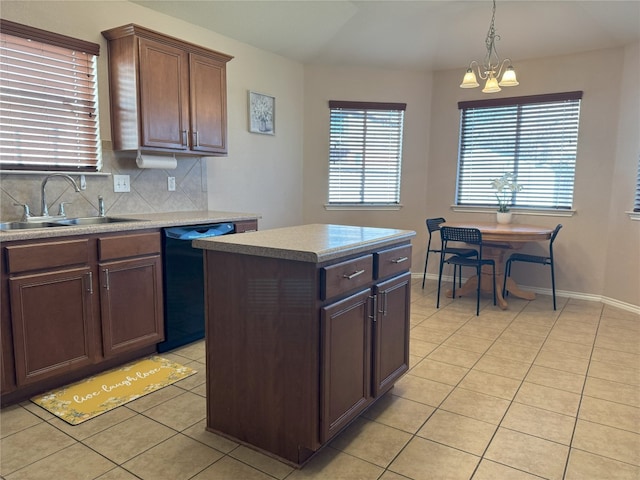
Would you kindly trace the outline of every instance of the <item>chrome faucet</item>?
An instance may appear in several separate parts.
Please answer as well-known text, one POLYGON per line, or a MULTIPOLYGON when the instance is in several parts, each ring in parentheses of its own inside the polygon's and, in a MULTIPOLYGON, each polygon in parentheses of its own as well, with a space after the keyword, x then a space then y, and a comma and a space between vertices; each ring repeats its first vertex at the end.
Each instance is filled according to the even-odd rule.
POLYGON ((80 192, 80 188, 75 181, 70 175, 59 173, 49 174, 42 182, 41 187, 41 216, 45 217, 49 216, 48 208, 46 198, 45 191, 45 187, 49 179, 53 177, 60 177, 65 179, 71 183, 74 188, 76 192, 80 192))

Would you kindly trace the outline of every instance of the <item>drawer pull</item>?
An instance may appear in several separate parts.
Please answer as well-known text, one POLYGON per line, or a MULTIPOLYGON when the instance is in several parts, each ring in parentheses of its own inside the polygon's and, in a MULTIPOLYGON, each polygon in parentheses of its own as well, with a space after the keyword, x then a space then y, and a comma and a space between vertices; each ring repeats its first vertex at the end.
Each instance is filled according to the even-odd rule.
POLYGON ((391 260, 391 263, 397 264, 402 263, 408 260, 408 257, 404 256, 396 259, 391 260))
POLYGON ((352 279, 364 273, 365 273, 366 270, 364 269, 353 272, 353 273, 349 275, 344 273, 343 278, 351 280, 352 279))

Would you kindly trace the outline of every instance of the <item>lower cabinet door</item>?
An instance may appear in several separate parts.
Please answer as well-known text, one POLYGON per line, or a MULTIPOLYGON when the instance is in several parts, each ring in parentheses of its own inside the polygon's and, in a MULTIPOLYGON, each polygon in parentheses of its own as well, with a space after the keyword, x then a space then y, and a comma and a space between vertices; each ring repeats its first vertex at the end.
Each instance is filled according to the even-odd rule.
POLYGON ((374 349, 373 356, 374 360, 373 373, 373 396, 377 397, 391 388, 396 380, 409 369, 410 293, 411 276, 409 272, 378 284, 374 288, 377 300, 377 310, 374 325, 374 349))
POLYGON ((120 353, 157 343, 164 340, 162 293, 162 278, 161 257, 157 255, 148 257, 104 263, 100 263, 100 289, 103 347, 105 357, 111 357, 120 353))
POLYGON ((337 433, 371 403, 371 328, 370 289, 367 289, 321 309, 321 430, 320 435, 322 444, 337 433))
POLYGON ((90 267, 13 277, 9 281, 16 375, 16 382, 18 386, 28 385, 44 379, 69 372, 81 367, 92 364, 96 359, 95 330, 92 303, 92 280, 90 267))

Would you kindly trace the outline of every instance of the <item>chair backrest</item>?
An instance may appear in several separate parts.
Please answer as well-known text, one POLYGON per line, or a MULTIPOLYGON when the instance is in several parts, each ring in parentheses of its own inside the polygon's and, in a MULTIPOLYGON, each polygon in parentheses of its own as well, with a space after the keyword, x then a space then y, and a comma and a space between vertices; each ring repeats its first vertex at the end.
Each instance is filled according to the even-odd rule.
POLYGON ((559 231, 563 226, 562 224, 558 224, 554 230, 550 238, 549 251, 549 256, 553 262, 553 244, 557 235, 559 231))
POLYGON ((443 243, 450 241, 463 242, 469 244, 482 245, 482 235, 479 229, 475 228, 451 227, 444 226, 440 228, 441 237, 443 243))
POLYGON ((558 224, 554 230, 550 238, 550 244, 552 245, 559 231, 563 226, 562 224, 558 224))
POLYGON ((440 229, 440 225, 446 221, 443 217, 439 217, 437 218, 426 219, 426 224, 430 237, 432 233, 432 232, 436 231, 440 229))

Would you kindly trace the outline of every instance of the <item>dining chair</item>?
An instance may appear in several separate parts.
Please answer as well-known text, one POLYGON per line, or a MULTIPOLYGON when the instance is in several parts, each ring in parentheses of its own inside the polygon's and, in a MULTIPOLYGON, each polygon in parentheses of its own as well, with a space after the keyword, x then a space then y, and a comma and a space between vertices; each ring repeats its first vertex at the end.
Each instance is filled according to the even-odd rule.
MULTIPOLYGON (((440 230, 440 225, 446 221, 444 217, 426 219, 426 225, 429 235, 423 277, 422 287, 424 290, 425 284, 429 253, 437 253, 442 255, 442 249, 431 248, 432 236, 433 233, 440 230)), ((449 247, 446 253, 465 257, 477 257, 478 253, 476 249, 469 248, 449 247)), ((461 268, 459 274, 459 284, 461 287, 461 268)), ((454 280, 455 278, 457 266, 454 264, 454 280)))
POLYGON ((553 301, 554 310, 556 310, 556 303, 555 280, 554 265, 553 244, 558 233, 563 226, 562 224, 558 224, 551 235, 549 245, 549 256, 541 256, 518 253, 511 254, 505 264, 505 272, 502 293, 503 291, 503 297, 507 297, 506 284, 507 279, 511 274, 511 267, 513 262, 524 262, 550 266, 553 301))
MULTIPOLYGON (((477 277, 477 296, 476 315, 478 316, 479 312, 481 285, 481 270, 483 265, 490 265, 492 268, 493 290, 493 304, 496 305, 495 266, 495 261, 492 259, 485 259, 482 255, 483 248, 482 235, 479 229, 475 228, 449 227, 443 225, 440 229, 442 244, 442 249, 444 253, 441 253, 438 283, 437 304, 437 308, 439 308, 441 282, 444 263, 452 264, 460 268, 467 266, 475 268, 477 277), (463 242, 468 244, 477 246, 478 258, 473 258, 456 255, 446 258, 446 254, 449 242, 463 242)), ((453 299, 455 295, 456 282, 454 273, 453 284, 453 299)))

